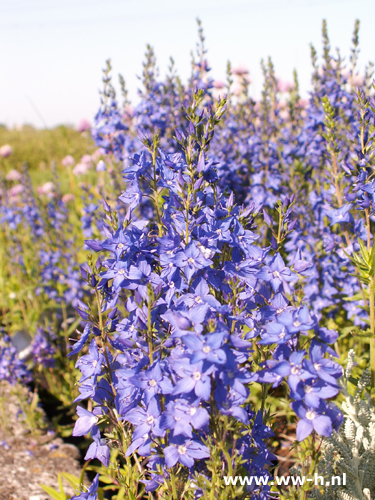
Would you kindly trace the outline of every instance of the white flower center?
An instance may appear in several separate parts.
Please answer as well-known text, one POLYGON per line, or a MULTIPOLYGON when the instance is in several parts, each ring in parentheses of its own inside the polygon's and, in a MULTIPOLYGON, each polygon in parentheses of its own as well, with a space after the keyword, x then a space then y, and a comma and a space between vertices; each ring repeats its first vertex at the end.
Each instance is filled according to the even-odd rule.
POLYGON ((157 385, 157 382, 154 380, 150 380, 149 383, 150 386, 153 387, 157 385))
POLYGON ((185 446, 181 445, 179 446, 178 447, 178 451, 179 455, 184 455, 186 453, 187 449, 185 446))
POLYGON ((203 347, 203 352, 205 353, 209 353, 211 350, 210 346, 206 345, 203 347))
POLYGON ((199 372, 194 372, 193 375, 194 380, 200 380, 201 378, 201 373, 199 372))
POLYGON ((309 411, 306 413, 306 417, 308 420, 312 420, 314 419, 316 414, 315 413, 314 411, 309 411))

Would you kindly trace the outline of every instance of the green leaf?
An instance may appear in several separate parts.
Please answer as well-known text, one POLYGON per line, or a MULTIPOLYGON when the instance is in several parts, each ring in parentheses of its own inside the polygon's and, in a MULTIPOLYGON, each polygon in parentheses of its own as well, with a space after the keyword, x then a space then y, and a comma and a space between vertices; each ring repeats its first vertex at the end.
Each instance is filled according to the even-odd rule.
POLYGON ((364 243, 361 239, 358 239, 358 241, 361 251, 363 257, 366 262, 369 263, 369 254, 366 247, 364 243))
MULTIPOLYGON (((131 490, 127 490, 129 491, 127 492, 130 500, 136 500, 136 498, 132 491, 131 490)), ((115 500, 119 500, 121 499, 117 499, 115 500)))
MULTIPOLYGON (((356 301, 363 300, 363 296, 361 292, 357 292, 359 293, 352 295, 354 296, 349 297, 345 297, 343 300, 347 302, 354 301, 356 301)), ((356 277, 358 277, 355 275, 351 275, 356 277)), ((367 292, 365 289, 365 293, 367 292)), ((351 326, 350 328, 352 328, 351 326)))
POLYGON ((61 472, 61 476, 68 481, 68 482, 73 489, 76 490, 82 483, 80 479, 80 478, 69 473, 64 473, 66 472, 62 473, 61 472))
POLYGON ((368 330, 364 331, 352 332, 352 335, 356 337, 367 339, 375 338, 370 329, 368 329, 368 330))
POLYGON ((79 484, 83 484, 84 480, 84 476, 86 468, 89 462, 86 462, 86 463, 83 467, 81 471, 81 473, 79 479, 79 484))
POLYGON ((64 493, 63 494, 63 495, 59 492, 48 486, 43 484, 40 484, 40 485, 46 493, 47 493, 55 500, 66 500, 66 497, 64 493))
MULTIPOLYGON (((122 486, 118 493, 116 497, 116 500, 123 500, 125 497, 125 488, 123 487, 122 486)), ((130 500, 135 500, 135 498, 132 492, 129 491, 128 493, 130 500)))
POLYGON ((349 377, 349 382, 350 382, 357 387, 359 379, 357 378, 355 378, 352 376, 349 377))
POLYGON ((66 500, 66 496, 64 490, 62 482, 61 474, 59 472, 58 476, 58 480, 61 496, 62 494, 62 499, 65 500, 66 500))
POLYGON ((106 484, 112 485, 113 483, 113 479, 111 477, 100 475, 99 478, 100 481, 106 484))
POLYGON ((69 336, 72 332, 76 330, 76 328, 80 325, 81 321, 80 317, 79 319, 75 320, 75 321, 70 327, 67 331, 67 335, 69 336))
POLYGON ((370 261, 371 266, 370 271, 371 276, 374 277, 375 271, 375 248, 374 246, 371 250, 370 261))

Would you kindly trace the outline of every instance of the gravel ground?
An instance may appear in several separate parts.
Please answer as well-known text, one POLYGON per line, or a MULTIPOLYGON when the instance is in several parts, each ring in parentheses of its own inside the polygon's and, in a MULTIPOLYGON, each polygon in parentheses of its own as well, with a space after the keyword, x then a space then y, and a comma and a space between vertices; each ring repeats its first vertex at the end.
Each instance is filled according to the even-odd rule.
MULTIPOLYGON (((80 475, 81 468, 78 461, 79 451, 75 446, 65 443, 50 429, 48 431, 48 423, 42 410, 38 409, 31 414, 36 416, 37 420, 45 422, 46 428, 33 433, 20 412, 20 400, 30 408, 30 400, 26 389, 20 386, 14 387, 2 382, 0 388, 0 500, 51 500, 50 496, 40 487, 41 483, 58 490, 57 476, 59 472, 66 472, 76 476, 80 475)), ((64 490, 68 498, 75 493, 63 478, 64 490)))

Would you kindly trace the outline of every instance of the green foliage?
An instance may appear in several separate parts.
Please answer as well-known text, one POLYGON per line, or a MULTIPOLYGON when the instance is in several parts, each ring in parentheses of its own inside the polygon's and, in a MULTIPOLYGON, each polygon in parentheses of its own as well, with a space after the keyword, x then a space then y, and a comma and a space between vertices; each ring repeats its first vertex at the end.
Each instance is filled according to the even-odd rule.
MULTIPOLYGON (((78 492, 84 490, 83 482, 85 469, 83 467, 80 477, 75 476, 71 474, 62 472, 63 473, 58 473, 57 481, 58 479, 59 490, 53 489, 53 488, 43 484, 39 484, 43 489, 52 499, 57 500, 68 500, 71 495, 65 493, 62 478, 64 478, 70 486, 76 493, 78 496, 78 492)), ((104 500, 104 493, 102 488, 98 488, 98 500, 104 500)), ((112 500, 123 500, 113 496, 112 500)))
POLYGON ((94 144, 88 132, 82 133, 77 132, 74 128, 61 125, 52 129, 48 129, 40 130, 30 126, 25 126, 20 129, 14 129, 0 128, 0 146, 7 144, 11 145, 13 152, 9 157, 0 159, 0 171, 7 171, 11 169, 20 170, 25 161, 31 170, 39 170, 42 179, 48 170, 51 161, 59 162, 67 155, 73 156, 77 162, 82 155, 94 152, 94 144))
POLYGON ((98 473, 100 482, 105 485, 102 489, 103 493, 107 491, 111 492, 111 500, 122 500, 127 498, 136 500, 144 498, 145 487, 140 481, 143 477, 139 463, 132 461, 129 457, 121 459, 121 466, 115 467, 114 465, 120 457, 120 451, 117 449, 112 449, 111 451, 110 464, 108 468, 101 464, 99 466, 91 465, 87 465, 84 470, 91 471, 98 473))
POLYGON ((347 366, 344 377, 340 381, 341 388, 346 400, 342 405, 342 409, 345 415, 345 422, 338 432, 334 432, 330 438, 324 440, 322 448, 322 457, 319 466, 319 473, 329 480, 334 476, 347 475, 346 485, 336 485, 323 492, 317 490, 308 498, 314 498, 318 500, 370 500, 375 497, 375 410, 372 404, 369 392, 370 376, 369 370, 365 370, 359 378, 351 377, 354 365, 354 351, 349 351, 347 366))

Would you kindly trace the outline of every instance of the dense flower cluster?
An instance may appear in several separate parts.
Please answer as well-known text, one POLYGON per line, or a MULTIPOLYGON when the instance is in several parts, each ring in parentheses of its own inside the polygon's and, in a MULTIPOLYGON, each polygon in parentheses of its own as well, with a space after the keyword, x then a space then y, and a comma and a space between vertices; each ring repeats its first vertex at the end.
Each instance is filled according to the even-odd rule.
POLYGON ((32 342, 30 351, 32 360, 37 366, 46 368, 51 367, 55 365, 54 355, 56 351, 56 348, 53 344, 53 334, 50 332, 46 332, 43 328, 39 327, 34 337, 32 342))
POLYGON ((23 361, 19 359, 16 347, 12 345, 10 337, 5 332, 1 331, 0 344, 0 380, 5 380, 14 385, 17 381, 30 382, 31 378, 31 373, 23 361))
MULTIPOLYGON (((152 491, 173 475, 173 467, 178 463, 186 467, 192 480, 197 482, 197 475, 205 475, 204 463, 210 456, 207 440, 210 434, 216 435, 218 419, 224 416, 234 419, 238 428, 253 428, 237 442, 237 450, 245 459, 248 474, 267 475, 265 467, 273 457, 253 432, 267 438, 271 433, 263 423, 262 413, 254 414, 247 403, 252 383, 257 382, 278 386, 286 379, 293 399, 292 408, 300 418, 297 429, 297 438, 303 441, 313 430, 326 437, 342 422, 342 415, 335 405, 326 401, 338 393, 337 379, 342 375, 342 368, 330 358, 336 353, 328 346, 337 340, 336 333, 320 326, 316 315, 295 294, 300 280, 311 266, 298 250, 288 267, 278 250, 278 242, 273 236, 271 246, 261 247, 254 223, 256 204, 236 205, 234 194, 221 189, 215 162, 207 156, 211 140, 226 108, 225 99, 219 99, 215 107, 199 108, 205 94, 199 89, 193 95, 191 105, 186 107, 187 125, 175 132, 182 153, 168 153, 159 147, 159 137, 139 132, 145 149, 135 156, 123 172, 127 188, 118 198, 129 207, 125 218, 120 224, 106 203, 105 208, 109 224, 105 241, 87 240, 86 245, 96 252, 109 252, 109 258, 82 267, 82 276, 93 288, 98 299, 99 319, 84 302, 77 302, 77 311, 86 323, 85 330, 71 352, 76 354, 89 342, 89 352, 78 359, 77 366, 82 374, 77 402, 91 397, 97 403, 92 413, 79 406, 74 435, 91 434, 94 440, 85 458, 98 458, 105 466, 109 465, 109 447, 102 443, 97 421, 108 421, 108 408, 114 408, 117 428, 132 427, 132 439, 124 453, 127 457, 135 453, 148 459, 149 477, 145 491, 152 491), (254 350, 265 353, 264 346, 275 346, 266 357, 254 355, 254 350), (147 210, 149 220, 134 216, 147 210)), ((279 209, 283 227, 294 230, 290 218, 293 199, 285 198, 279 209)), ((272 219, 265 213, 266 222, 272 226, 272 219)))

